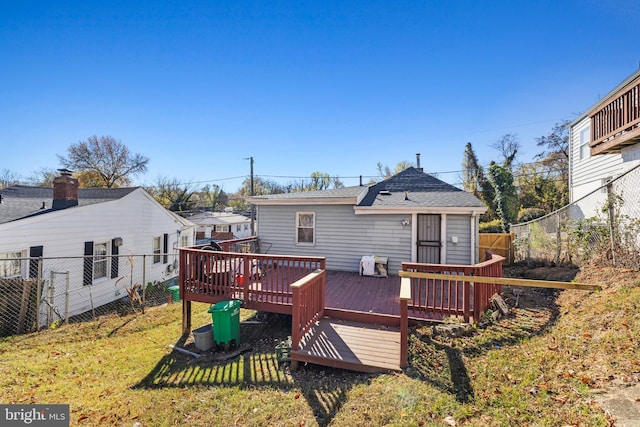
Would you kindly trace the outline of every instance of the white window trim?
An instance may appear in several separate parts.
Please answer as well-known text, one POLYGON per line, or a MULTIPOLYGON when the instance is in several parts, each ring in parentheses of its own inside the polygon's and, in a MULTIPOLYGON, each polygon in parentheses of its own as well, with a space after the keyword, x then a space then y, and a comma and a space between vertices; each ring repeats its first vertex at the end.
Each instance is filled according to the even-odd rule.
POLYGON ((295 244, 302 246, 315 246, 316 228, 316 216, 315 212, 305 211, 300 212, 296 212, 295 225, 295 244), (299 232, 301 228, 311 228, 312 232, 312 242, 299 242, 299 232), (311 227, 300 227, 300 215, 312 215, 312 223, 311 227))
POLYGON ((94 243, 93 250, 93 282, 94 282, 106 279, 109 277, 109 258, 110 246, 109 242, 100 242, 94 243), (96 272, 98 271, 98 267, 99 263, 104 264, 104 275, 97 277, 96 272), (98 248, 103 245, 104 245, 105 252, 104 255, 101 255, 96 252, 98 248))
POLYGON ((8 279, 13 278, 21 278, 26 277, 26 260, 19 258, 26 258, 26 250, 17 250, 15 251, 9 251, 0 253, 0 261, 3 265, 0 268, 0 278, 8 279), (5 275, 8 268, 7 264, 12 262, 8 260, 13 260, 13 262, 18 262, 18 274, 5 275))
POLYGON ((582 129, 579 133, 579 160, 585 160, 590 158, 590 149, 589 145, 590 141, 590 126, 585 127, 587 128, 582 129), (586 150, 586 154, 585 151, 582 150, 586 150))
POLYGON ((162 259, 162 236, 154 236, 152 242, 153 264, 157 264, 161 263, 162 259), (156 246, 156 241, 157 243, 157 249, 156 246))

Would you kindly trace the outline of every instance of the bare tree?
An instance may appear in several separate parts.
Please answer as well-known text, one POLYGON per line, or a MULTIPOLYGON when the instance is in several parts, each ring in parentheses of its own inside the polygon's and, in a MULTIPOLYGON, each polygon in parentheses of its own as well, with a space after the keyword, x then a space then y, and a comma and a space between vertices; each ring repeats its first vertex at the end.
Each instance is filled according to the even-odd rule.
POLYGON ((127 146, 111 136, 103 136, 99 137, 95 135, 68 147, 68 156, 58 156, 61 163, 67 168, 81 172, 95 172, 97 176, 89 174, 90 178, 99 178, 102 187, 111 188, 130 184, 131 176, 146 172, 149 159, 141 154, 131 154, 127 146))
POLYGON ((153 186, 145 187, 145 190, 151 194, 158 202, 166 208, 174 212, 187 211, 191 210, 195 205, 194 192, 190 187, 182 183, 176 178, 170 179, 163 177, 159 177, 157 181, 153 186))
POLYGON ((39 167, 41 168, 37 170, 26 180, 29 184, 34 186, 51 187, 55 178, 59 174, 55 169, 43 167, 39 167))
POLYGON ((20 175, 14 172, 7 169, 3 169, 0 173, 0 188, 6 188, 20 183, 20 175))
POLYGON ((509 133, 504 135, 501 139, 492 144, 491 143, 491 147, 497 150, 501 155, 503 159, 503 166, 512 171, 512 166, 514 162, 521 145, 518 135, 513 133, 509 133))

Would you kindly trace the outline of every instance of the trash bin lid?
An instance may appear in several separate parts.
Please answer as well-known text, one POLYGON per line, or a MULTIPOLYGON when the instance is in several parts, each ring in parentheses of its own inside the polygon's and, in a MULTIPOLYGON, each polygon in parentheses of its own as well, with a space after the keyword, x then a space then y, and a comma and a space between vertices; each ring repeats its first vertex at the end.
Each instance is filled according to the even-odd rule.
POLYGON ((235 308, 239 308, 241 304, 241 300, 231 300, 227 301, 222 301, 215 304, 209 308, 208 313, 220 312, 224 312, 233 310, 235 308))

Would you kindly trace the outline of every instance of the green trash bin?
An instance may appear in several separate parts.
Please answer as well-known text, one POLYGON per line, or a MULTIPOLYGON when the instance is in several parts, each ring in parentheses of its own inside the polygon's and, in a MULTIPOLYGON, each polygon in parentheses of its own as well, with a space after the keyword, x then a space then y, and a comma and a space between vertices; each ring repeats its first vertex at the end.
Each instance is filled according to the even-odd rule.
POLYGON ((179 302, 180 300, 180 289, 178 285, 174 285, 167 288, 172 298, 172 302, 179 302))
POLYGON ((212 314, 213 331, 214 339, 217 345, 224 346, 226 350, 234 343, 236 347, 240 345, 240 312, 241 300, 231 300, 217 303, 207 311, 212 314))

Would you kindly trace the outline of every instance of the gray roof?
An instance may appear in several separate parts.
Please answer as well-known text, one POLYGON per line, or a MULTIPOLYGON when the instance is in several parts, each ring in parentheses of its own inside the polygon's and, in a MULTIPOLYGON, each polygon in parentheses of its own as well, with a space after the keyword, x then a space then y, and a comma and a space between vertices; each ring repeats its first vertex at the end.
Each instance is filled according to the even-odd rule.
MULTIPOLYGON (((0 223, 3 223, 36 215, 44 214, 52 211, 53 191, 53 187, 38 187, 18 185, 6 188, 0 190, 0 223)), ((78 206, 85 206, 119 199, 136 190, 138 187, 130 188, 82 188, 78 189, 78 206)))
POLYGON ((314 199, 337 198, 355 198, 364 191, 365 191, 367 187, 359 186, 355 186, 349 187, 314 191, 300 192, 285 193, 252 197, 251 200, 257 200, 266 199, 270 200, 279 199, 314 199))
POLYGON ((262 200, 272 202, 268 204, 283 202, 293 202, 298 200, 305 203, 311 202, 315 199, 345 199, 345 202, 350 201, 359 207, 402 208, 410 209, 431 207, 456 208, 485 208, 484 203, 473 195, 420 170, 410 167, 403 171, 381 182, 365 187, 359 186, 307 192, 300 192, 254 197, 250 199, 257 204, 262 200), (360 196, 360 203, 356 202, 360 196))
POLYGON ((383 207, 406 208, 429 207, 485 207, 484 203, 473 195, 420 170, 410 167, 385 180, 371 186, 367 194, 357 206, 364 207, 383 207))

